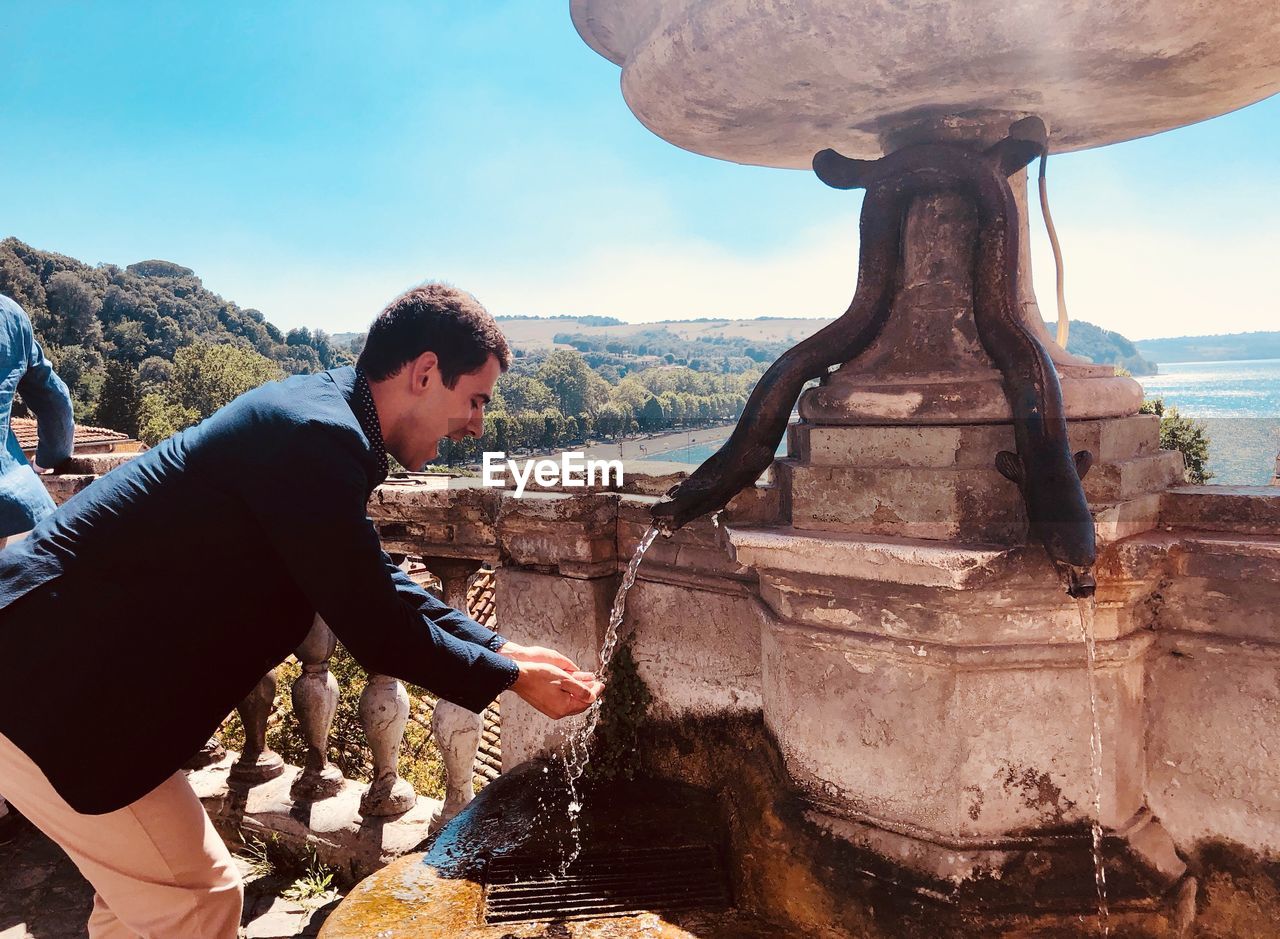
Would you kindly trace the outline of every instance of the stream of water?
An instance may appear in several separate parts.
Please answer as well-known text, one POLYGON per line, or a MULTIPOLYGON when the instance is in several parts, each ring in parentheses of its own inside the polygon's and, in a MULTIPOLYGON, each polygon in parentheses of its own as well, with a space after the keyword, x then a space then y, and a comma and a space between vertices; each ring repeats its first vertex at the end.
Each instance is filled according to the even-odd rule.
POLYGON ((1102 741, 1099 711, 1096 670, 1096 642, 1094 628, 1096 603, 1093 597, 1077 598, 1082 634, 1086 649, 1088 682, 1091 717, 1090 751, 1093 782, 1094 813, 1091 822, 1093 857, 1099 906, 1099 928, 1102 936, 1109 936, 1109 914, 1104 860, 1102 851, 1101 796, 1103 781, 1102 741))
MULTIPOLYGON (((568 737, 562 755, 569 797, 568 810, 572 847, 560 865, 561 876, 567 876, 570 865, 576 861, 582 850, 580 822, 583 796, 578 787, 579 781, 585 772, 590 758, 589 743, 599 721, 600 703, 598 699, 585 713, 585 717, 580 727, 568 737)), ((651 526, 640 541, 627 569, 615 598, 599 657, 598 677, 605 679, 618 643, 619 631, 624 618, 627 593, 634 584, 639 566, 644 555, 659 533, 657 526, 651 526)))

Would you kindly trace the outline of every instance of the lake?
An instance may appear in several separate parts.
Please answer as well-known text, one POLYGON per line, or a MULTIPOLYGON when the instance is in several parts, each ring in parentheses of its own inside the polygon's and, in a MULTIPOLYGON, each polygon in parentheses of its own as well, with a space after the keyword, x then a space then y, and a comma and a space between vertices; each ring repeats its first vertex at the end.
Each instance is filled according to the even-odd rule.
MULTIPOLYGON (((1177 407, 1183 415, 1202 420, 1210 437, 1210 468, 1213 484, 1264 485, 1270 481, 1280 447, 1280 359, 1225 362, 1160 363, 1160 375, 1137 377, 1147 398, 1162 397, 1167 405, 1177 407)), ((724 439, 648 455, 644 458, 699 465, 721 447, 724 439)), ((778 449, 778 456, 786 455, 785 437, 778 449)))
POLYGON ((1210 439, 1209 469, 1213 474, 1212 484, 1264 485, 1270 481, 1275 468, 1275 458, 1280 449, 1280 359, 1221 362, 1159 363, 1160 375, 1137 377, 1147 398, 1162 397, 1167 406, 1176 406, 1182 415, 1202 420, 1210 439))

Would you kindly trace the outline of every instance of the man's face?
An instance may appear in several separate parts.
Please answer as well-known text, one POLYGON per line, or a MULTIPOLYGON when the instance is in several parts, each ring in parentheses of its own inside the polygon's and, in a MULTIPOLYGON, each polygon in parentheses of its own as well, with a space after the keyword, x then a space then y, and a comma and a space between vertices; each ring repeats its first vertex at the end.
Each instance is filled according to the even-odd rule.
POLYGON ((483 366, 473 372, 461 375, 452 388, 446 387, 438 367, 429 369, 425 375, 425 386, 417 396, 414 416, 407 437, 403 462, 407 469, 419 470, 436 458, 441 438, 458 440, 468 437, 480 437, 483 433, 484 409, 491 399, 495 383, 502 370, 497 358, 491 355, 483 366))

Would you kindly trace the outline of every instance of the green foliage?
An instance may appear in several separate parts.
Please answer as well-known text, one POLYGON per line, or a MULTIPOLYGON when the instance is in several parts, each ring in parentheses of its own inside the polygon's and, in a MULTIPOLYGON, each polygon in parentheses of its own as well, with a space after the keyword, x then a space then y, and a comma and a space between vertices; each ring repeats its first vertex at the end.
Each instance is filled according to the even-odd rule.
POLYGON ((106 367, 104 384, 100 393, 96 416, 96 420, 103 425, 126 433, 132 437, 138 437, 140 428, 141 406, 141 394, 138 383, 136 370, 125 360, 111 360, 106 367))
MULTIPOLYGON (((203 419, 244 392, 280 376, 279 366, 249 349, 199 342, 178 351, 167 377, 159 381, 154 390, 141 395, 137 405, 136 432, 138 438, 150 446, 203 419)), ((115 407, 115 391, 106 398, 115 407)), ((129 432, 123 424, 118 428, 129 432)))
POLYGON ((653 696, 640 678, 629 642, 618 648, 610 665, 608 676, 608 691, 601 699, 600 720, 591 744, 592 758, 588 769, 594 778, 603 780, 633 779, 640 767, 639 750, 639 732, 646 718, 653 696))
MULTIPOLYGON (((152 442, 189 423, 190 411, 205 417, 205 404, 173 396, 174 388, 167 387, 171 379, 156 363, 175 363, 180 351, 198 344, 231 349, 254 356, 245 366, 250 373, 265 374, 258 360, 274 363, 270 375, 304 373, 352 362, 351 350, 335 345, 323 331, 293 330, 287 336, 265 320, 259 311, 241 308, 206 290, 191 269, 164 260, 148 260, 123 268, 110 264, 92 267, 73 258, 32 248, 14 237, 0 241, 0 290, 24 305, 48 354, 71 391, 77 422, 95 422, 129 433, 134 411, 120 405, 118 390, 109 389, 108 363, 121 362, 136 368, 140 395, 160 394, 160 407, 154 401, 149 413, 152 442), (100 413, 100 397, 104 392, 117 397, 100 413)), ((139 401, 138 424, 148 425, 139 401)))
POLYGON ((241 394, 264 383, 281 377, 281 369, 278 365, 255 351, 227 345, 198 342, 178 351, 173 360, 173 374, 166 387, 166 394, 170 401, 196 412, 202 420, 241 394))
POLYGON ((637 416, 641 428, 648 430, 656 430, 668 425, 667 416, 658 398, 654 396, 650 396, 641 408, 637 416))
POLYGON ((149 446, 153 446, 177 432, 196 423, 200 418, 198 412, 171 401, 162 393, 149 393, 142 396, 139 407, 138 430, 138 439, 149 446))
MULTIPOLYGON (((246 840, 237 854, 248 863, 250 875, 255 878, 272 876, 275 872, 276 866, 273 854, 273 846, 256 835, 246 840)), ((278 840, 278 835, 272 832, 272 841, 278 840)))
POLYGON ((556 350, 550 354, 537 373, 537 378, 552 394, 561 413, 568 416, 584 413, 593 414, 608 399, 608 387, 600 377, 594 374, 580 353, 569 350, 556 350))
POLYGON ((283 898, 310 907, 319 906, 335 898, 338 894, 334 885, 335 870, 319 860, 314 847, 308 844, 308 854, 302 870, 297 877, 281 894, 283 898))
POLYGON ((1194 484, 1206 484, 1214 475, 1208 468, 1209 446, 1210 440, 1204 425, 1196 420, 1181 416, 1175 406, 1166 407, 1161 397, 1143 402, 1139 412, 1160 416, 1160 449, 1179 451, 1183 454, 1187 481, 1194 484))

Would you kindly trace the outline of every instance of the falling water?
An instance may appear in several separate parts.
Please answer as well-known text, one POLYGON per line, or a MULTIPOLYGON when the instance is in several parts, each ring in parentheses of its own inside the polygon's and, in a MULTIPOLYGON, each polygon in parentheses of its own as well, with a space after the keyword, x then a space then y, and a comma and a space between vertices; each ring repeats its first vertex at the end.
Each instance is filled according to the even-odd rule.
MULTIPOLYGON (((581 837, 580 820, 582 809, 582 796, 578 788, 578 782, 585 772, 589 759, 589 742, 599 721, 600 701, 598 700, 587 709, 583 723, 567 740, 562 755, 569 797, 568 810, 572 847, 560 866, 561 876, 566 876, 569 868, 581 853, 581 837)), ((605 678, 618 643, 619 630, 624 617, 627 593, 634 584, 642 558, 659 533, 658 527, 651 525, 641 540, 629 564, 614 602, 599 657, 598 677, 605 678)))
POLYGON ((1095 880, 1098 894, 1100 931, 1103 936, 1109 936, 1109 914, 1104 863, 1102 850, 1101 795, 1103 780, 1101 727, 1100 723, 1096 673, 1096 643, 1094 630, 1095 600, 1091 597, 1077 599, 1083 637, 1086 646, 1088 682, 1092 723, 1090 741, 1090 749, 1093 786, 1094 811, 1091 826, 1095 880))

